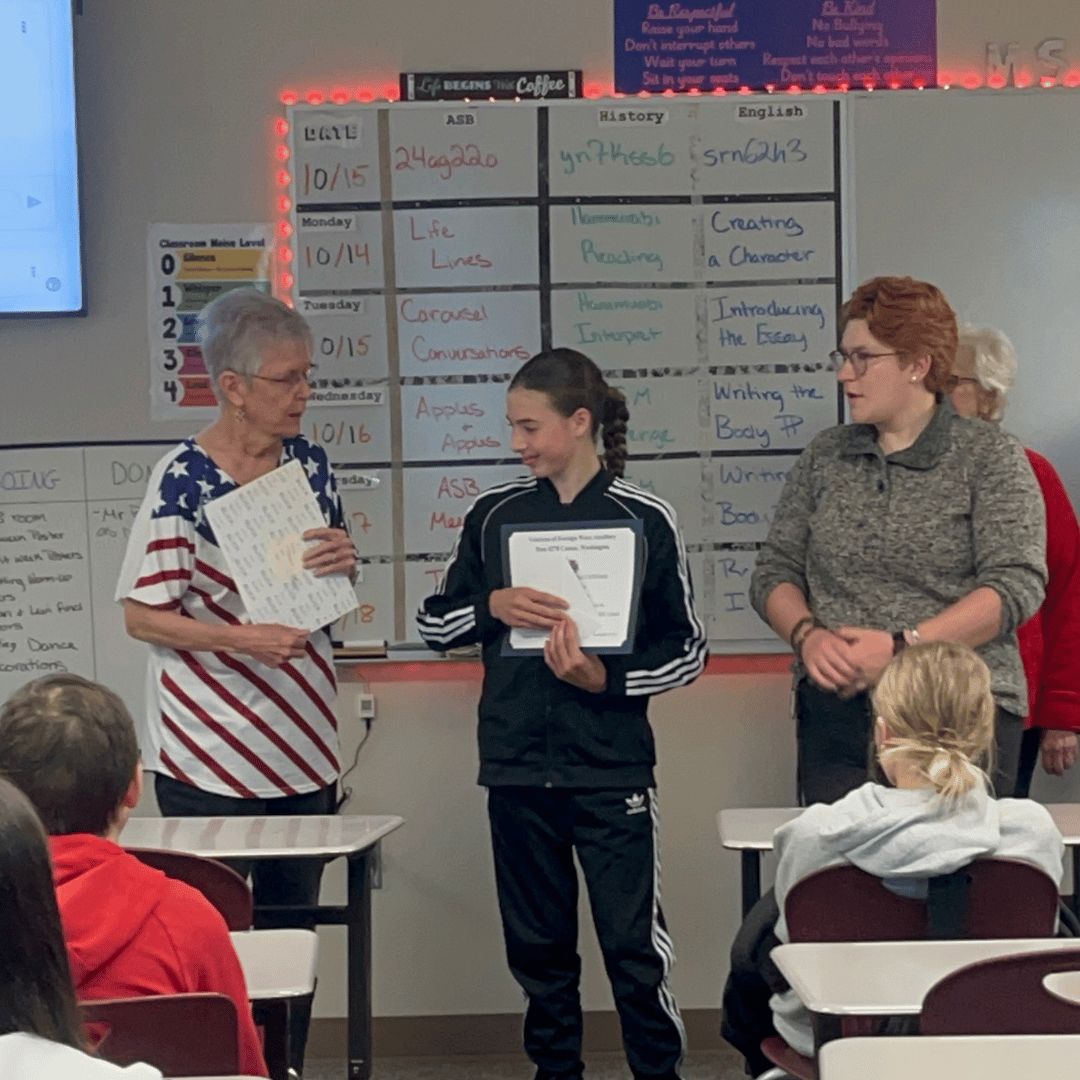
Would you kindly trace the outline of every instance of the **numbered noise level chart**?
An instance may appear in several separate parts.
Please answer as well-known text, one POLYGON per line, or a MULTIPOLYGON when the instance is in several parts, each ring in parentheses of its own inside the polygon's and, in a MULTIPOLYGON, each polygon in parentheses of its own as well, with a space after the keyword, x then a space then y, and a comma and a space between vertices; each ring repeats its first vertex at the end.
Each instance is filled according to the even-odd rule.
POLYGON ((525 103, 294 106, 288 110, 290 298, 314 327, 317 374, 304 432, 351 469, 354 531, 366 562, 361 590, 372 621, 358 637, 415 638, 411 613, 437 585, 466 510, 479 491, 524 471, 511 450, 504 399, 510 377, 531 355, 550 345, 574 347, 592 357, 626 394, 630 409, 628 477, 674 504, 690 551, 699 600, 713 639, 736 649, 761 648, 772 636, 748 607, 747 580, 788 469, 815 433, 840 421, 842 404, 825 357, 835 347, 843 246, 841 143, 843 102, 826 96, 752 105, 734 95, 731 99, 525 103))
POLYGON ((151 415, 154 420, 210 416, 217 404, 202 354, 201 318, 203 309, 215 298, 237 287, 252 287, 269 293, 272 234, 269 225, 151 225, 148 235, 148 268, 149 280, 148 327, 151 350, 151 415))

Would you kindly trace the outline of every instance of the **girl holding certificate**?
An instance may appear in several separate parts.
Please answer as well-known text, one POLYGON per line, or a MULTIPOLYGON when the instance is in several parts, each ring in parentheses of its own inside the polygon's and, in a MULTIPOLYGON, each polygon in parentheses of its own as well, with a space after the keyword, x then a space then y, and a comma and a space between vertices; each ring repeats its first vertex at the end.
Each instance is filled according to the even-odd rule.
POLYGON ((479 707, 480 783, 486 785, 499 900, 509 967, 529 998, 523 1038, 540 1080, 576 1077, 582 1074, 575 851, 583 873, 633 1076, 675 1080, 685 1033, 666 978, 675 955, 660 910, 654 742, 647 718, 648 697, 690 683, 703 669, 707 655, 703 628, 695 612, 685 552, 671 506, 621 479, 626 456, 627 403, 587 357, 567 348, 534 356, 512 380, 507 409, 514 445, 531 475, 489 489, 470 507, 438 593, 426 599, 417 619, 428 645, 440 651, 480 641, 486 673, 479 707), (602 653, 583 650, 567 597, 512 583, 507 536, 540 525, 555 531, 613 533, 631 523, 638 530, 636 609, 624 651, 602 653), (511 629, 546 634, 542 649, 512 646, 511 629), (597 434, 603 438, 603 463, 596 454, 597 434))

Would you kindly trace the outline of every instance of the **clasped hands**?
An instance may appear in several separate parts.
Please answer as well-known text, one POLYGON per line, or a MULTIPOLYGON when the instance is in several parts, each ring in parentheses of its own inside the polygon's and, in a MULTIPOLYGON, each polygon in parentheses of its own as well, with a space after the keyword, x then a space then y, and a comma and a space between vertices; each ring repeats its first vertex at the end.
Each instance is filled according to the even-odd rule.
POLYGON ((493 591, 490 595, 488 605, 492 615, 510 627, 551 631, 544 645, 544 660, 551 671, 559 678, 587 692, 596 693, 603 691, 607 683, 607 673, 603 662, 596 656, 582 652, 576 625, 567 613, 568 604, 560 598, 529 587, 512 587, 493 591))
POLYGON ((836 692, 842 697, 847 698, 874 685, 893 655, 893 637, 889 632, 862 627, 841 626, 836 628, 814 627, 803 639, 801 654, 803 663, 814 682, 824 689, 836 692))

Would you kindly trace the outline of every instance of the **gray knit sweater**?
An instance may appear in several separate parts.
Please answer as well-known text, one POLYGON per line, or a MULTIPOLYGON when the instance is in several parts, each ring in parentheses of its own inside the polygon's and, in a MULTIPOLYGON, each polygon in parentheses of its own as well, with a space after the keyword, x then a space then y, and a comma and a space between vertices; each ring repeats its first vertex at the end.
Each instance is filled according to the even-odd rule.
POLYGON ((812 612, 828 626, 848 625, 893 631, 917 625, 981 586, 993 587, 1002 600, 1002 629, 998 637, 977 649, 992 672, 994 697, 1001 707, 1023 716, 1027 710, 1026 681, 1014 633, 1041 605, 1046 579, 1045 501, 1019 441, 985 421, 958 417, 947 398, 940 402, 929 425, 910 448, 885 456, 878 445, 874 426, 847 423, 818 434, 797 460, 780 497, 768 538, 759 553, 750 590, 751 603, 764 620, 767 596, 781 583, 790 582, 802 591, 812 612))

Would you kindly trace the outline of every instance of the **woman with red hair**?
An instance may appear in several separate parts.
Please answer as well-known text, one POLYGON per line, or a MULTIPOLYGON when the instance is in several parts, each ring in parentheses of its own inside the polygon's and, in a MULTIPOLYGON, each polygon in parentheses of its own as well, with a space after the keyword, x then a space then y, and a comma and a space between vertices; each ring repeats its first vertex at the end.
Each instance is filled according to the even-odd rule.
POLYGON ((756 610, 795 651, 799 792, 802 802, 833 802, 868 779, 867 748, 872 718, 867 693, 896 652, 920 641, 955 641, 974 647, 990 668, 997 711, 995 789, 1000 796, 1013 794, 1028 694, 1015 631, 1039 609, 1046 583, 1044 503, 1021 444, 994 426, 957 415, 948 397, 958 337, 956 315, 936 286, 909 278, 877 277, 860 286, 841 310, 841 346, 829 357, 849 406, 850 421, 816 435, 792 468, 753 574, 751 600, 756 610))

